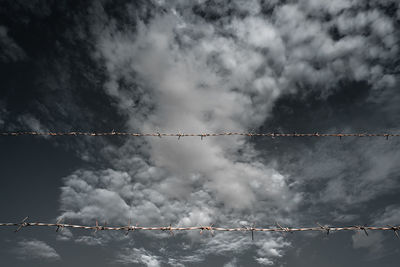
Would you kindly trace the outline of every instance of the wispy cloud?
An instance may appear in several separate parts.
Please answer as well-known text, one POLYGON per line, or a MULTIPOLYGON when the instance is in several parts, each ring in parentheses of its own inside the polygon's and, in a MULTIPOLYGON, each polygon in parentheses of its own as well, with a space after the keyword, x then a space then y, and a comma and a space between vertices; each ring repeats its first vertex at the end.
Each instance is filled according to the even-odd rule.
POLYGON ((23 49, 9 36, 8 31, 9 31, 7 27, 0 25, 0 61, 5 62, 13 62, 25 59, 26 55, 23 49))
POLYGON ((358 232, 353 235, 352 236, 353 248, 358 249, 368 249, 369 254, 368 259, 377 259, 383 257, 384 257, 385 254, 383 250, 384 248, 384 243, 383 245, 384 238, 383 234, 380 232, 375 232, 371 233, 367 236, 362 233, 358 232))
POLYGON ((161 266, 157 256, 156 256, 152 254, 148 251, 143 248, 138 249, 136 248, 133 248, 129 249, 123 249, 123 251, 118 254, 117 257, 116 262, 128 265, 136 263, 136 264, 140 264, 149 267, 156 267, 161 266))
POLYGON ((235 258, 233 259, 225 264, 224 263, 224 267, 236 267, 237 265, 237 259, 235 258))
POLYGON ((74 235, 73 234, 69 229, 65 228, 64 228, 60 230, 59 230, 58 234, 56 238, 59 241, 68 241, 72 239, 74 235))
MULTIPOLYGON (((21 115, 18 119, 18 121, 21 125, 25 125, 29 128, 26 130, 29 130, 39 132, 48 132, 48 129, 43 126, 38 119, 33 116, 29 114, 23 114, 25 115, 21 115)), ((44 137, 46 137, 45 135, 44 137)))
POLYGON ((16 247, 13 251, 19 259, 26 260, 32 260, 32 259, 52 261, 59 261, 61 258, 54 248, 42 241, 34 239, 30 240, 23 240, 18 242, 16 247))
POLYGON ((103 239, 94 237, 92 236, 80 236, 78 237, 73 240, 77 243, 82 243, 91 246, 96 246, 103 245, 104 243, 103 239))
POLYGON ((374 223, 385 225, 389 225, 396 226, 399 224, 400 220, 400 207, 397 205, 389 205, 382 211, 376 214, 374 214, 374 223))

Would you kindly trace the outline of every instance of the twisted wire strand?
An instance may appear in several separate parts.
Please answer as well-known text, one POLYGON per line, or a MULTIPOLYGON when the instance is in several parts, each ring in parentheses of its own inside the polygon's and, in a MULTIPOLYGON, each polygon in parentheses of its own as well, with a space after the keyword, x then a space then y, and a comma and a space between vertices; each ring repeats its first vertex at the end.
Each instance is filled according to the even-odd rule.
POLYGON ((400 137, 400 134, 386 133, 316 133, 262 133, 240 132, 231 132, 209 133, 144 133, 122 132, 113 131, 109 132, 79 132, 75 131, 71 132, 46 132, 24 131, 19 132, 1 132, 0 136, 21 136, 25 135, 48 136, 123 136, 146 137, 178 137, 178 139, 182 137, 199 137, 203 138, 205 137, 228 136, 238 136, 261 137, 269 137, 273 138, 278 137, 340 137, 338 138, 347 137, 383 137, 387 138, 392 137, 400 137))
POLYGON ((400 231, 400 226, 394 226, 390 225, 384 226, 360 226, 360 225, 340 227, 330 226, 323 226, 319 224, 315 227, 283 227, 277 223, 277 227, 266 228, 246 227, 229 228, 209 226, 176 227, 168 226, 159 227, 133 226, 130 223, 125 226, 113 226, 99 225, 97 221, 95 226, 60 223, 28 222, 27 217, 19 223, 0 223, 0 227, 6 227, 8 226, 19 227, 14 231, 17 232, 25 227, 55 227, 57 231, 63 228, 69 228, 100 231, 106 230, 107 231, 125 231, 127 235, 131 231, 141 230, 144 231, 168 231, 172 234, 173 231, 189 231, 200 230, 200 234, 204 231, 210 231, 213 235, 214 231, 229 232, 251 232, 253 237, 253 232, 279 232, 288 233, 308 231, 324 231, 328 234, 335 231, 363 231, 368 236, 368 231, 394 231, 397 238, 399 238, 398 231, 400 231))

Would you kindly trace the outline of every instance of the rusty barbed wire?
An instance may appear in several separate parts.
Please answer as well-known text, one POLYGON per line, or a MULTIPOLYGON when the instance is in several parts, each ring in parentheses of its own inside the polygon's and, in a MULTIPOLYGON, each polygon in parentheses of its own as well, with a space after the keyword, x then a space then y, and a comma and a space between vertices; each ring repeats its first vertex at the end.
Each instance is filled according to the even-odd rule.
POLYGON ((174 231, 192 231, 199 230, 201 235, 205 231, 210 232, 213 236, 215 231, 228 232, 250 232, 252 240, 254 240, 254 232, 273 232, 290 233, 308 231, 313 231, 326 232, 328 236, 331 232, 340 231, 359 231, 363 232, 368 236, 368 231, 393 231, 396 237, 400 239, 398 232, 400 230, 400 226, 394 226, 390 225, 384 226, 366 226, 358 225, 341 227, 331 226, 323 226, 317 222, 317 227, 283 227, 278 222, 276 227, 264 228, 257 228, 254 223, 251 227, 242 227, 232 228, 216 227, 212 225, 208 226, 176 227, 172 227, 172 225, 160 227, 155 227, 137 226, 139 225, 132 226, 130 219, 128 225, 124 226, 115 226, 99 225, 97 220, 94 226, 86 225, 81 225, 61 223, 61 219, 55 223, 33 222, 27 222, 28 217, 25 217, 21 222, 15 223, 0 223, 0 227, 14 226, 18 228, 14 231, 17 232, 26 227, 55 227, 57 233, 60 229, 69 228, 89 230, 94 230, 95 233, 99 231, 124 231, 127 236, 131 232, 140 230, 143 231, 168 231, 172 236, 174 231))
POLYGON ((314 133, 263 133, 241 132, 231 132, 209 133, 162 133, 158 132, 154 133, 144 133, 122 132, 114 131, 109 132, 80 132, 76 131, 68 132, 38 132, 32 131, 10 132, 1 132, 0 136, 21 136, 25 135, 46 136, 123 136, 146 137, 178 137, 178 140, 183 137, 199 137, 202 139, 206 137, 227 136, 237 136, 260 137, 269 137, 273 138, 282 137, 339 137, 340 139, 343 137, 384 137, 387 139, 390 137, 400 137, 400 134, 386 133, 314 133))

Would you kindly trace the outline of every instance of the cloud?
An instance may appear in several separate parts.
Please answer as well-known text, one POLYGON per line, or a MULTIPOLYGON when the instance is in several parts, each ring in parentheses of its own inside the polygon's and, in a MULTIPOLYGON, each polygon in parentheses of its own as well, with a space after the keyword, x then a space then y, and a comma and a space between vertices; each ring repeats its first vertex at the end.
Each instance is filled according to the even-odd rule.
POLYGON ((261 265, 268 265, 270 266, 274 264, 272 260, 271 262, 271 260, 267 258, 263 258, 259 257, 260 258, 256 258, 257 263, 259 263, 261 265))
MULTIPOLYGON (((394 22, 378 7, 372 4, 372 11, 364 11, 362 2, 342 0, 334 3, 313 1, 262 4, 256 1, 246 6, 242 1, 232 1, 232 5, 221 5, 218 1, 192 3, 180 1, 157 1, 155 11, 147 19, 137 19, 132 27, 126 25, 123 19, 111 18, 99 4, 95 7, 96 17, 91 26, 96 39, 93 58, 105 71, 104 91, 116 104, 119 113, 126 117, 125 126, 129 131, 156 132, 196 132, 247 131, 261 127, 270 116, 275 103, 280 97, 295 93, 304 96, 314 92, 323 100, 335 93, 344 82, 363 82, 376 91, 390 92, 397 80, 388 73, 390 63, 398 51, 394 22)), ((110 163, 110 167, 93 170, 81 169, 64 178, 61 199, 62 217, 87 222, 103 220, 124 224, 132 217, 143 225, 158 225, 172 222, 178 225, 238 224, 241 220, 254 221, 265 221, 271 218, 288 224, 303 219, 284 216, 297 211, 302 201, 334 204, 341 201, 345 210, 349 203, 364 203, 388 191, 396 184, 394 174, 398 170, 394 160, 398 153, 377 142, 366 148, 360 144, 348 146, 354 150, 345 152, 334 149, 329 141, 304 156, 303 150, 297 152, 305 159, 295 162, 305 175, 292 175, 275 163, 276 155, 271 153, 262 158, 259 150, 248 139, 233 136, 225 138, 186 138, 176 139, 166 138, 128 139, 121 145, 107 144, 100 155, 110 163), (313 192, 304 192, 308 182, 317 180, 324 185, 313 192), (314 166, 301 164, 317 156, 321 163, 314 166), (343 162, 343 152, 349 161, 343 162), (355 171, 356 167, 365 171, 355 171)), ((251 245, 244 238, 227 235, 217 235, 212 240, 203 241, 188 233, 183 242, 191 242, 193 251, 198 245, 201 257, 222 252, 238 253, 251 245)), ((290 244, 275 236, 263 237, 257 245, 256 262, 270 266, 290 244)), ((136 18, 141 9, 127 9, 128 15, 136 18)), ((146 252, 150 263, 157 256, 157 252, 146 252)), ((139 261, 138 257, 121 256, 127 261, 139 261)), ((141 250, 134 248, 133 255, 141 250)))
POLYGON ((370 256, 369 254, 369 259, 376 259, 384 256, 383 249, 384 248, 383 243, 384 237, 382 233, 380 232, 370 232, 367 237, 364 233, 358 232, 356 232, 352 237, 353 244, 353 248, 356 249, 364 248, 369 250, 370 256))
POLYGON ((4 101, 0 101, 0 128, 1 126, 2 128, 5 123, 6 119, 8 115, 8 114, 4 101))
POLYGON ((375 214, 375 216, 374 223, 382 225, 389 225, 396 226, 399 224, 400 218, 400 207, 399 207, 396 205, 388 205, 384 210, 384 211, 379 214, 375 214))
POLYGON ((17 242, 17 247, 13 251, 17 256, 17 258, 24 260, 31 260, 33 259, 51 261, 58 261, 61 259, 60 255, 56 251, 56 250, 44 242, 36 239, 30 240, 24 240, 17 242))
POLYGON ((77 237, 74 241, 77 243, 82 243, 90 246, 94 246, 103 245, 104 243, 104 242, 102 238, 98 238, 91 236, 79 236, 81 237, 77 237))
MULTIPOLYGON (((263 122, 272 106, 273 101, 281 94, 273 77, 254 77, 257 70, 263 67, 263 56, 259 51, 237 44, 230 39, 215 34, 215 26, 203 22, 195 18, 194 22, 182 22, 183 18, 179 13, 155 17, 148 26, 138 22, 138 34, 115 32, 112 28, 102 34, 99 41, 99 51, 106 62, 109 78, 105 86, 106 92, 119 101, 121 110, 129 115, 128 127, 145 131, 174 131, 178 129, 183 132, 204 131, 219 131, 232 129, 245 131, 263 122), (127 90, 131 87, 120 86, 119 80, 134 84, 139 90, 127 90), (138 106, 126 102, 140 99, 138 106), (150 114, 146 114, 151 107, 155 107, 150 114)), ((174 179, 185 184, 188 177, 195 175, 200 177, 207 190, 211 190, 219 201, 230 208, 241 209, 253 207, 258 194, 272 203, 278 203, 281 196, 287 199, 291 199, 284 175, 256 160, 256 151, 241 138, 224 139, 209 139, 202 141, 183 140, 178 143, 174 140, 146 140, 150 160, 153 165, 175 175, 174 179), (238 157, 238 150, 243 150, 244 157, 238 157), (241 202, 235 200, 238 194, 242 195, 241 202), (260 186, 269 184, 268 188, 260 186)), ((175 181, 174 186, 180 186, 175 181)))
POLYGON ((233 258, 233 259, 225 264, 224 263, 224 267, 236 267, 237 265, 237 258, 233 258))
POLYGON ((128 249, 123 249, 123 251, 118 254, 117 257, 116 261, 117 263, 126 264, 134 264, 134 263, 143 265, 149 267, 156 267, 161 266, 157 256, 152 255, 151 253, 143 248, 138 249, 136 248, 132 248, 128 249))
POLYGON ((1 50, 0 55, 0 61, 5 62, 14 62, 25 59, 26 55, 24 51, 8 34, 8 28, 4 26, 0 25, 0 46, 1 50))
MULTIPOLYGON (((268 120, 284 120, 272 111, 286 97, 298 98, 296 104, 308 109, 315 96, 323 107, 306 120, 298 114, 285 130, 294 131, 303 120, 304 127, 313 129, 321 120, 330 125, 325 130, 363 131, 375 123, 395 133, 399 118, 397 76, 398 46, 398 3, 394 1, 326 0, 284 1, 175 1, 138 1, 121 4, 109 10, 109 1, 94 1, 86 11, 84 4, 75 10, 65 12, 70 22, 67 33, 57 35, 57 54, 66 54, 57 59, 45 60, 39 66, 45 68, 50 61, 52 67, 38 83, 46 97, 30 102, 29 110, 38 109, 38 114, 20 113, 14 121, 35 131, 90 129, 107 129, 115 125, 127 131, 156 132, 188 132, 257 131, 268 120), (358 110, 365 122, 361 124, 342 106, 332 109, 326 108, 344 90, 347 96, 367 95, 358 102, 344 101, 354 110, 358 110), (320 114, 323 110, 337 114, 334 127, 320 114)), ((243 137, 230 136, 222 138, 183 138, 179 140, 170 138, 79 139, 79 144, 67 143, 84 159, 98 165, 76 170, 64 178, 60 199, 61 217, 93 225, 95 221, 126 225, 130 219, 143 225, 204 225, 239 226, 242 221, 268 224, 277 221, 290 225, 316 217, 331 218, 347 223, 362 217, 353 210, 398 188, 398 152, 389 145, 398 146, 397 140, 361 140, 353 141, 324 140, 293 146, 285 145, 284 152, 277 151, 278 141, 259 142, 243 137), (334 212, 325 212, 328 207, 335 207, 334 212), (275 149, 260 151, 269 146, 275 149)), ((247 250, 259 264, 271 265, 291 246, 281 236, 261 235, 251 244, 248 237, 219 233, 213 238, 201 238, 194 233, 177 233, 180 247, 188 253, 184 256, 166 250, 168 261, 163 259, 163 253, 150 248, 142 253, 149 256, 141 262, 181 263, 198 262, 210 255, 239 255, 247 250)), ((0 25, 1 60, 12 62, 26 59, 26 54, 12 37, 13 31, 0 25)), ((51 6, 34 1, 25 5, 26 12, 42 19, 52 13, 51 6)), ((112 239, 122 241, 117 237, 105 234, 94 237, 86 236, 76 237, 75 241, 91 245, 100 245, 112 239)), ((8 111, 1 110, 0 124, 7 125, 8 111)), ((163 240, 168 234, 139 233, 163 240)), ((64 240, 73 239, 69 231, 58 239, 64 240)), ((387 211, 383 221, 388 223, 394 220, 387 211)), ((368 247, 364 241, 356 239, 355 246, 368 247)), ((133 252, 137 254, 144 248, 132 248, 133 252)), ((277 130, 284 126, 277 123, 277 130)))
POLYGON ((24 114, 19 117, 18 120, 21 124, 25 126, 26 125, 29 129, 30 130, 38 132, 48 132, 48 129, 42 125, 38 119, 33 116, 29 114, 24 114))
MULTIPOLYGON (((333 203, 343 211, 347 209, 351 210, 356 205, 367 202, 394 190, 399 186, 397 173, 399 169, 396 163, 396 159, 400 156, 397 150, 392 147, 398 145, 398 140, 393 140, 389 141, 383 139, 379 140, 366 140, 355 139, 351 140, 343 140, 338 143, 338 140, 321 140, 317 142, 315 146, 301 149, 301 153, 300 157, 295 156, 295 166, 286 166, 289 168, 296 167, 293 171, 298 178, 299 182, 307 186, 311 181, 316 182, 313 186, 314 190, 307 195, 313 203, 317 204, 321 202, 325 204, 333 203), (342 205, 337 206, 338 202, 342 205)), ((335 217, 340 216, 337 213, 335 217)))
POLYGON ((66 228, 62 228, 61 230, 61 227, 56 237, 57 240, 60 241, 68 241, 72 239, 73 238, 73 234, 70 230, 66 228))

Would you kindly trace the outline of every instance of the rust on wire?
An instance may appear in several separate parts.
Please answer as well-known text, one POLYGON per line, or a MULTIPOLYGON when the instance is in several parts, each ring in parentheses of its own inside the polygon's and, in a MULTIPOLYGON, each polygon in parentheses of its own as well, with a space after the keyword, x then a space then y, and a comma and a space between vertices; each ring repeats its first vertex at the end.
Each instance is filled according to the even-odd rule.
POLYGON ((269 137, 273 138, 280 137, 338 137, 342 140, 342 137, 385 137, 387 141, 389 137, 400 137, 400 134, 378 133, 330 133, 322 134, 317 132, 315 133, 265 133, 243 132, 232 132, 210 133, 163 133, 159 132, 153 133, 144 133, 122 132, 118 132, 113 130, 110 132, 79 132, 75 131, 69 132, 37 132, 33 131, 9 132, 0 132, 0 136, 21 136, 25 135, 48 136, 123 136, 146 137, 178 137, 178 141, 182 137, 200 137, 202 141, 205 137, 228 136, 237 136, 260 137, 269 137))
POLYGON ((393 226, 391 225, 375 227, 377 226, 359 226, 361 225, 353 226, 340 227, 328 226, 323 226, 318 223, 318 227, 284 227, 277 223, 277 227, 263 228, 256 228, 254 223, 251 227, 228 228, 209 226, 176 227, 172 227, 172 225, 160 227, 153 227, 137 226, 131 226, 130 220, 128 226, 113 226, 99 225, 97 220, 95 226, 80 225, 61 223, 60 219, 56 223, 28 222, 28 216, 20 222, 14 223, 0 223, 0 227, 15 226, 19 227, 14 231, 16 232, 20 231, 23 227, 55 227, 57 232, 59 229, 68 228, 81 229, 99 231, 120 231, 125 232, 126 236, 131 231, 139 230, 148 231, 168 231, 172 236, 174 231, 196 231, 200 230, 200 235, 205 231, 209 231, 213 236, 215 231, 232 232, 251 232, 252 240, 254 240, 254 232, 273 232, 290 233, 306 231, 324 231, 328 234, 335 231, 363 231, 368 236, 368 231, 393 231, 396 237, 400 239, 398 232, 400 230, 400 226, 393 226))

